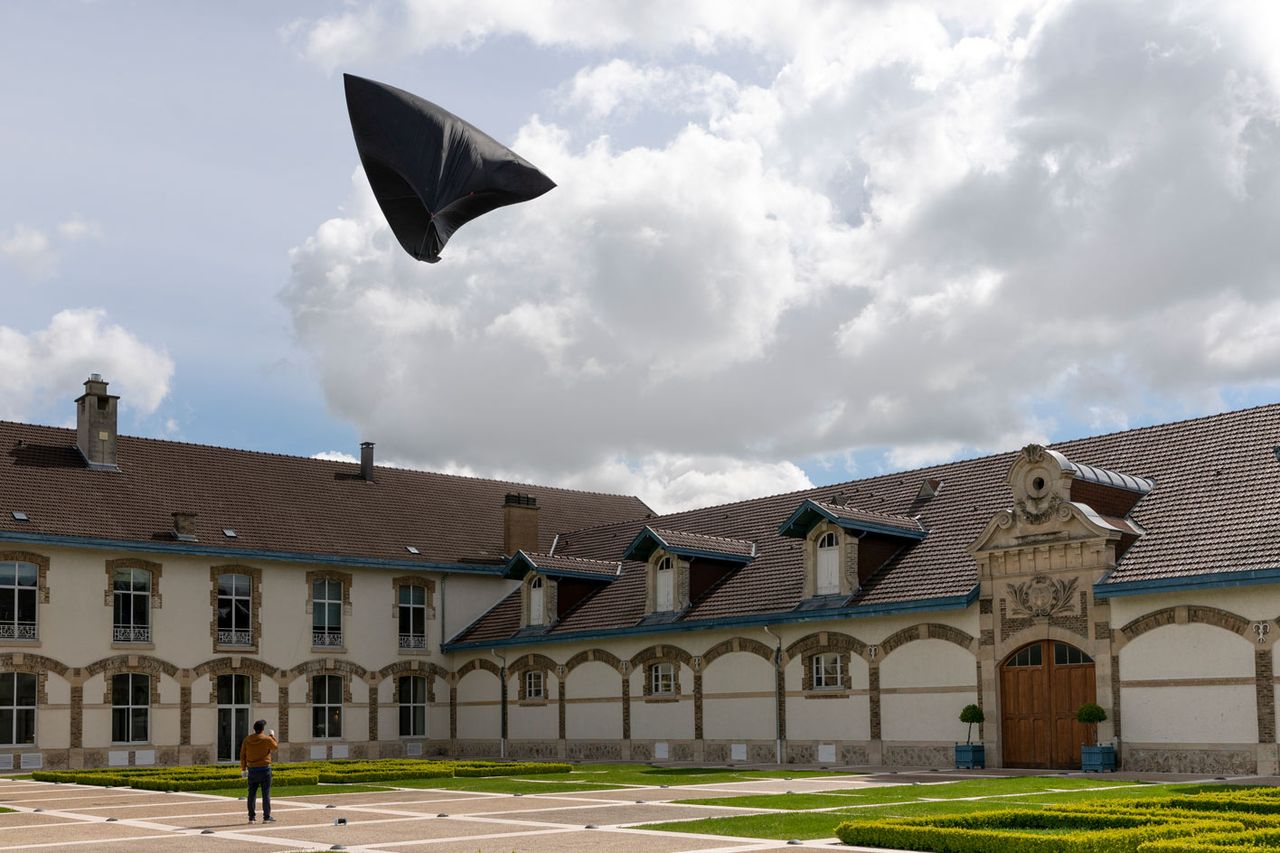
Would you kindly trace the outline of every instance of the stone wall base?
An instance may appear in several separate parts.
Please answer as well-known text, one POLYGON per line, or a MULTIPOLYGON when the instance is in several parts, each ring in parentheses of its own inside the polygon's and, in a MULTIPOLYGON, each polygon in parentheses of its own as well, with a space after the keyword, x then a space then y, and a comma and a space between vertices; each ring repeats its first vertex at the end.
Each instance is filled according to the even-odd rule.
POLYGON ((1189 773, 1217 776, 1250 775, 1263 772, 1268 764, 1274 765, 1275 745, 1240 744, 1236 745, 1212 745, 1129 743, 1121 746, 1120 769, 1136 772, 1189 773))

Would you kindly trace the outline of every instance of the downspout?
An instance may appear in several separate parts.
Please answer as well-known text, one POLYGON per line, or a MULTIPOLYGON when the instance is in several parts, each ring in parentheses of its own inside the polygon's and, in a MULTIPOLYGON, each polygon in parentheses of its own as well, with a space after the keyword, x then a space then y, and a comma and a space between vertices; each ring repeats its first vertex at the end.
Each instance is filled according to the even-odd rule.
POLYGON ((441 574, 440 581, 439 610, 440 642, 441 649, 447 641, 446 612, 446 585, 449 574, 446 572, 441 574))
POLYGON ((500 720, 500 758, 505 759, 507 755, 508 717, 507 676, 507 659, 491 648, 491 654, 500 661, 500 701, 501 705, 500 720))
POLYGON ((776 764, 783 765, 783 740, 781 710, 784 697, 782 692, 783 682, 781 667, 782 643, 780 636, 773 633, 767 625, 762 629, 776 641, 773 661, 775 672, 775 732, 776 764))

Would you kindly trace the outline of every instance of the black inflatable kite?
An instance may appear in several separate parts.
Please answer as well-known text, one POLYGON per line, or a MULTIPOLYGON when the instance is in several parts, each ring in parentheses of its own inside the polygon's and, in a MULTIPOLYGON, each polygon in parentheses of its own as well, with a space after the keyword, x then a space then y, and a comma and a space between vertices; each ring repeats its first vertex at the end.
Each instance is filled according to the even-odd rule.
POLYGON ((465 223, 496 208, 534 199, 556 186, 536 167, 470 124, 422 98, 388 85, 351 75, 344 75, 347 105, 359 155, 376 198, 401 246, 416 259, 433 263, 440 260, 440 252, 455 231, 465 223))

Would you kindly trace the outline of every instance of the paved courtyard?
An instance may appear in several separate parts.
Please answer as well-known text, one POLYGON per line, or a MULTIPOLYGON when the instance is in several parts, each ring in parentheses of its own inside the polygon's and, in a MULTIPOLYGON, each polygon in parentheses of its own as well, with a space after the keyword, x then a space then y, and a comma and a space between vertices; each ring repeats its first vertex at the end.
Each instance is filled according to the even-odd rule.
MULTIPOLYGON (((748 809, 674 804, 677 799, 854 788, 908 781, 905 776, 780 779, 675 787, 638 787, 594 792, 512 795, 437 790, 397 789, 374 793, 277 798, 272 809, 278 823, 247 825, 244 802, 200 793, 163 793, 0 779, 0 804, 16 811, 0 815, 0 851, 58 849, 144 853, 165 851, 296 850, 423 851, 435 853, 597 851, 643 851, 647 853, 677 853, 681 851, 747 851, 798 848, 780 841, 694 835, 633 829, 636 825, 670 820, 757 813, 748 809), (334 825, 337 818, 346 818, 346 826, 334 825)), ((835 839, 805 841, 804 847, 831 849, 835 839)))

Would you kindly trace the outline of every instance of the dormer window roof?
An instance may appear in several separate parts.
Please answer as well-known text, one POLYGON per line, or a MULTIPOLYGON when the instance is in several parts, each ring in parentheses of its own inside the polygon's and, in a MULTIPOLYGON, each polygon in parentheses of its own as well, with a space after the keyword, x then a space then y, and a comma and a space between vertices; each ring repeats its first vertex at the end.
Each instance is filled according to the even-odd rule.
POLYGON ((522 579, 531 571, 552 578, 576 578, 607 583, 612 581, 621 574, 622 566, 621 562, 611 562, 556 555, 555 556, 519 550, 508 562, 503 576, 510 579, 522 579))
POLYGON ((686 532, 652 528, 645 526, 622 555, 624 560, 647 561, 657 549, 686 558, 700 557, 713 560, 746 564, 755 559, 757 552, 755 542, 686 532))
POLYGON ((804 539, 817 524, 826 521, 847 530, 878 534, 917 541, 925 538, 928 532, 921 522, 915 518, 871 511, 809 499, 802 502, 779 529, 779 535, 804 539))

